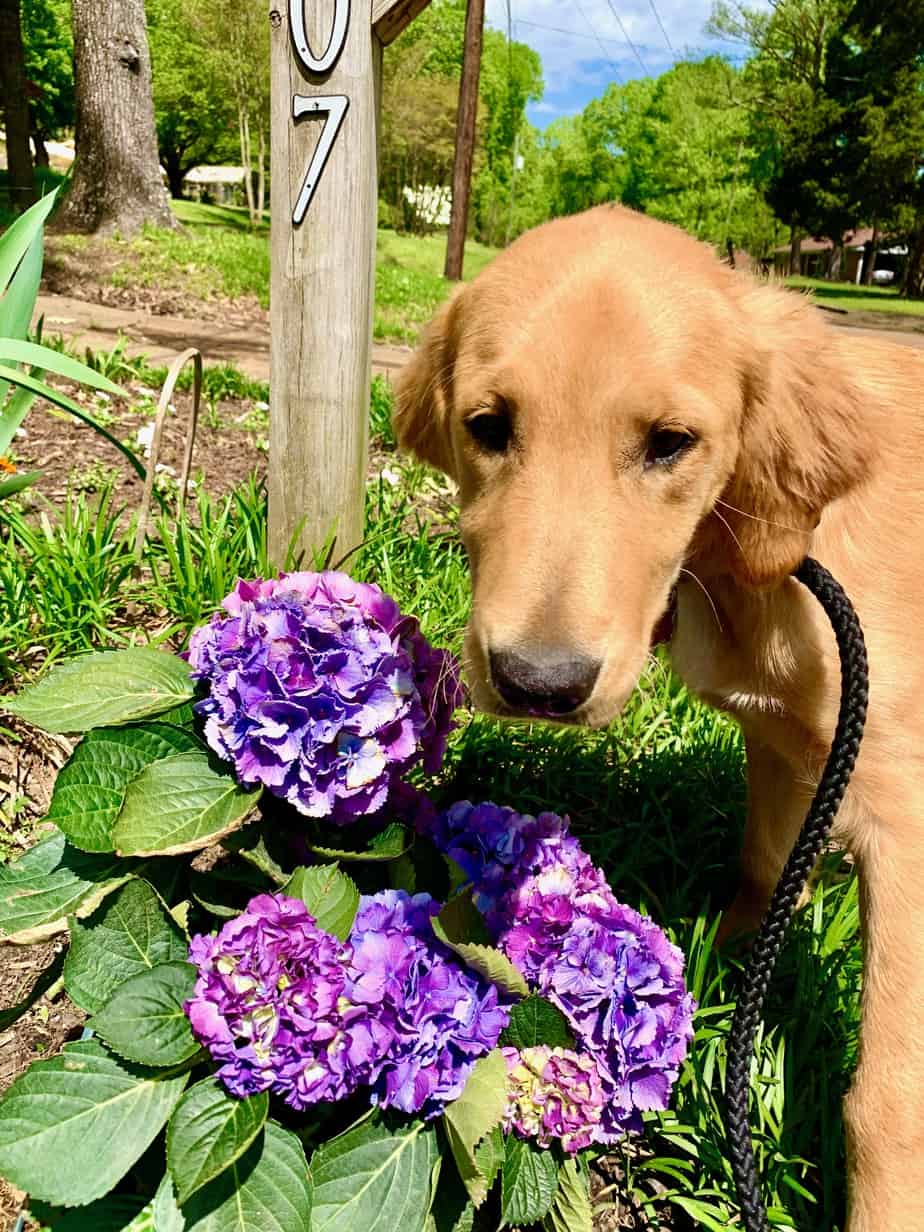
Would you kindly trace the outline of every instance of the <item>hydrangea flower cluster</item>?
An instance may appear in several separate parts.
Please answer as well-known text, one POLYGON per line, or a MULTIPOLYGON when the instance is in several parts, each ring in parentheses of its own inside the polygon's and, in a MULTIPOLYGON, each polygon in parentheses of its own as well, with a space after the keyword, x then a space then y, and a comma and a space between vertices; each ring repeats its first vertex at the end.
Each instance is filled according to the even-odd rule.
POLYGON ((277 579, 242 582, 223 602, 224 611, 194 633, 187 654, 193 680, 207 682, 210 694, 195 707, 206 718, 205 735, 211 749, 234 764, 236 776, 245 783, 261 783, 305 815, 344 824, 383 808, 395 783, 418 761, 429 774, 440 768, 453 713, 463 698, 457 666, 451 654, 429 646, 415 619, 403 615, 395 602, 375 585, 356 582, 341 572, 283 574, 277 579))
POLYGON ((598 1062, 589 1054, 544 1045, 520 1049, 507 1047, 502 1050, 508 1069, 508 1103, 503 1125, 505 1132, 515 1132, 522 1137, 535 1140, 543 1148, 559 1140, 566 1151, 575 1152, 592 1143, 601 1121, 606 1095, 598 1062))
POLYGON ((219 1063, 218 1076, 232 1094, 242 1097, 269 1089, 299 1111, 317 1102, 340 1100, 367 1086, 374 1102, 433 1117, 460 1094, 476 1060, 495 1046, 510 1014, 499 1001, 497 989, 461 965, 433 936, 429 921, 440 907, 428 895, 388 891, 362 899, 348 942, 343 943, 321 929, 302 902, 280 894, 256 896, 242 915, 224 925, 217 935, 193 937, 188 958, 200 969, 193 995, 185 1008, 196 1037, 219 1063))
POLYGON ((594 867, 563 819, 548 812, 533 818, 496 805, 461 802, 443 813, 428 828, 432 840, 464 870, 494 940, 534 988, 564 1012, 580 1050, 596 1060, 606 1095, 605 1107, 593 1130, 593 1141, 612 1142, 640 1126, 642 1111, 665 1108, 692 1036, 693 998, 685 991, 682 954, 652 921, 616 901, 602 873, 594 867))

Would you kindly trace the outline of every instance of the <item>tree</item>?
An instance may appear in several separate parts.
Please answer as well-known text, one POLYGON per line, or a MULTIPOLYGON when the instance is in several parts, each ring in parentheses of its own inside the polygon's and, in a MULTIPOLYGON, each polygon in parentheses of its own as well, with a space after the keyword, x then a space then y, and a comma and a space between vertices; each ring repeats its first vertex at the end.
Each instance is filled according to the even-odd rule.
POLYGON ((223 58, 209 39, 186 0, 147 0, 156 126, 160 158, 167 175, 170 192, 173 197, 182 196, 184 178, 198 164, 235 157, 236 105, 223 74, 223 58))
POLYGON ((158 159, 151 84, 151 69, 143 0, 73 0, 76 113, 76 157, 73 182, 59 217, 69 229, 102 234, 134 235, 146 223, 167 227, 177 227, 162 180, 158 159))
POLYGON ((73 43, 69 0, 22 0, 22 23, 31 133, 37 166, 48 167, 48 160, 45 141, 54 138, 74 125, 73 43))
POLYGON ((29 120, 24 53, 22 38, 19 0, 0 0, 0 104, 4 113, 9 187, 12 208, 17 211, 24 209, 35 200, 33 167, 29 139, 29 120))

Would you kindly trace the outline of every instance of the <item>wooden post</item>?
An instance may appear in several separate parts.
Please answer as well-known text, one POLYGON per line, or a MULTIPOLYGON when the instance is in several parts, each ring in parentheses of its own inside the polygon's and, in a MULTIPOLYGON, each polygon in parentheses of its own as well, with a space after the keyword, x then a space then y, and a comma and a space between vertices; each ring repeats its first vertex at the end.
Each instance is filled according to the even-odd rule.
POLYGON ((336 535, 336 556, 342 556, 362 541, 366 470, 377 215, 377 146, 382 50, 429 0, 271 0, 271 374, 269 476, 269 545, 271 558, 280 568, 293 541, 307 569, 332 535, 336 535))
POLYGON ((485 0, 468 0, 465 28, 463 62, 457 122, 451 213, 444 274, 447 279, 458 280, 462 277, 476 131, 478 97, 485 9, 485 0))

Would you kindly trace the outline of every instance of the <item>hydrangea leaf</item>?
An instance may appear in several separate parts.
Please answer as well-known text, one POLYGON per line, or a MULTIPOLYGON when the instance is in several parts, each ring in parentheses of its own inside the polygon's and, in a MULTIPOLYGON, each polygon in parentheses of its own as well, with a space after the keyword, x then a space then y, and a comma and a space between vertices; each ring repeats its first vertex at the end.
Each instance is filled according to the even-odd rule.
POLYGON ((2 705, 6 710, 49 732, 64 733, 86 732, 95 727, 116 726, 168 711, 192 698, 195 691, 186 663, 174 655, 146 647, 136 647, 124 650, 106 651, 85 655, 54 668, 36 684, 28 687, 2 705))
POLYGON ((479 1144, 475 1150, 475 1162, 486 1181, 489 1189, 500 1171, 505 1157, 505 1141, 503 1132, 498 1124, 479 1144))
POLYGON ((380 833, 369 840, 368 845, 360 849, 336 848, 313 844, 309 848, 312 852, 325 858, 346 862, 384 862, 396 860, 410 850, 413 845, 413 838, 406 827, 400 823, 394 822, 386 826, 380 833))
POLYGON ((151 1205, 141 1196, 122 1194, 110 1194, 86 1206, 68 1210, 49 1206, 41 1202, 30 1202, 30 1213, 35 1220, 55 1232, 154 1232, 155 1227, 151 1205))
POLYGON ((427 1232, 473 1232, 476 1209, 451 1162, 447 1162, 440 1175, 429 1218, 427 1232))
POLYGON ((593 1232, 592 1205, 588 1177, 577 1158, 567 1157, 559 1171, 559 1185, 551 1209, 542 1222, 543 1232, 593 1232))
POLYGON ((501 1123, 507 1104, 507 1065, 500 1050, 495 1049, 476 1063, 460 1097, 448 1106, 443 1115, 443 1126, 460 1176, 475 1205, 479 1206, 485 1199, 497 1170, 485 1152, 479 1160, 476 1150, 478 1144, 501 1123))
POLYGON ((188 1074, 171 1071, 152 1071, 129 1065, 112 1056, 96 1039, 67 1044, 60 1056, 35 1063, 13 1083, 0 1101, 0 1173, 18 1187, 54 1205, 84 1206, 107 1194, 152 1143, 174 1108, 186 1083, 188 1074))
POLYGON ((220 772, 206 752, 192 751, 174 755, 152 763, 128 785, 122 810, 113 828, 113 838, 119 855, 158 855, 176 854, 198 850, 218 840, 243 824, 259 798, 260 789, 249 791, 239 786, 229 774, 220 772))
POLYGON ((553 1154, 511 1134, 506 1140, 506 1154, 502 1169, 501 1200, 502 1226, 519 1227, 540 1221, 550 1212, 558 1187, 559 1166, 553 1154))
POLYGON ((505 992, 514 996, 525 997, 529 995, 529 988, 523 976, 502 952, 480 941, 484 923, 468 895, 459 895, 448 903, 432 921, 434 934, 469 966, 505 992))
POLYGON ((163 1178, 155 1196, 153 1205, 155 1232, 186 1232, 185 1220, 177 1202, 171 1178, 168 1172, 163 1178))
POLYGON ((420 1120, 390 1130, 379 1122, 367 1120, 315 1150, 310 1167, 312 1190, 312 1232, 420 1232, 424 1232, 429 1212, 432 1168, 438 1156, 438 1146, 434 1129, 420 1120))
POLYGON ((0 866, 0 940, 20 944, 34 944, 65 930, 69 915, 83 918, 93 912, 103 899, 134 876, 139 866, 137 861, 120 860, 110 855, 98 855, 83 853, 67 843, 64 835, 57 831, 14 862, 0 866))
POLYGON ((200 1188, 211 1181, 243 1155, 263 1127, 268 1114, 268 1096, 265 1092, 243 1099, 231 1098, 216 1080, 210 1078, 196 1084, 184 1094, 172 1116, 167 1130, 167 1162, 178 1199, 183 1204, 200 1188))
MULTIPOLYGON (((310 1232, 320 1232, 311 1215, 311 1191, 305 1156, 298 1138, 274 1122, 267 1122, 263 1130, 244 1154, 207 1185, 195 1192, 181 1208, 186 1232, 310 1232)), ((351 1232, 359 1232, 363 1224, 352 1226, 351 1232)))
POLYGON ((340 870, 336 864, 297 868, 288 883, 283 887, 283 893, 304 902, 320 928, 343 940, 349 936, 359 904, 360 896, 358 888, 351 878, 340 870))
POLYGON ((180 930, 164 909, 156 891, 145 881, 137 879, 127 883, 107 900, 86 921, 70 920, 71 942, 64 968, 65 989, 72 1000, 87 1012, 94 1013, 102 1008, 121 984, 133 977, 160 964, 185 960, 187 952, 187 944, 180 930))
POLYGON ((113 850, 112 827, 122 807, 128 786, 148 765, 160 759, 201 747, 194 735, 163 723, 152 723, 147 725, 91 731, 85 736, 58 775, 47 820, 54 822, 74 846, 88 852, 109 852, 113 850))
POLYGON ((132 977, 118 987, 111 999, 93 1018, 89 1025, 115 1052, 129 1060, 151 1066, 170 1066, 179 1064, 195 1054, 199 1048, 183 1009, 183 1003, 193 995, 197 968, 186 962, 171 962, 159 965, 132 977))
POLYGON ((541 1045, 564 1048, 575 1048, 575 1039, 564 1014, 553 1004, 539 995, 531 995, 512 1007, 509 1024, 502 1035, 501 1044, 521 1050, 541 1045))

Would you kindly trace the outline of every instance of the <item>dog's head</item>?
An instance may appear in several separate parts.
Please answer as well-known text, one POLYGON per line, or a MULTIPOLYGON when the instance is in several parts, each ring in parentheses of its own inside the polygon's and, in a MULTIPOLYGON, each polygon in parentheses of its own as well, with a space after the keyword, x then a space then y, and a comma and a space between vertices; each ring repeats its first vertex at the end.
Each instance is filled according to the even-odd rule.
POLYGON ((475 699, 485 709, 597 724, 607 722, 625 702, 644 664, 654 629, 684 566, 695 561, 700 573, 728 572, 747 585, 773 585, 803 558, 824 505, 850 487, 864 467, 853 393, 837 361, 826 358, 814 309, 786 292, 756 286, 719 263, 709 250, 678 230, 612 206, 545 225, 521 238, 441 310, 400 380, 395 425, 400 442, 456 479, 460 489, 462 533, 473 572, 474 602, 466 648, 475 699))

